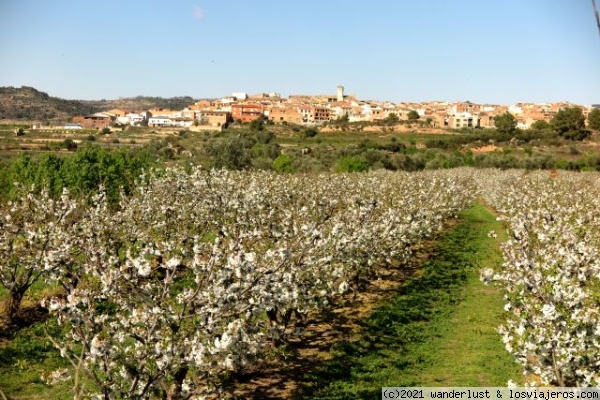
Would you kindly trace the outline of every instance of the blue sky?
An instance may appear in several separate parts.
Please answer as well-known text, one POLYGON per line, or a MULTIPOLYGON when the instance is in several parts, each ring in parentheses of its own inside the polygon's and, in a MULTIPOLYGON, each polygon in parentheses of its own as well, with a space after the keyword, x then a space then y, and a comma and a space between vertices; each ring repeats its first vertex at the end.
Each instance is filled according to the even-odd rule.
POLYGON ((267 0, 246 1, 234 0, 104 0, 0 0, 0 86, 31 86, 55 96, 71 99, 110 99, 140 95, 171 96, 187 95, 197 98, 220 97, 235 92, 278 92, 284 95, 334 93, 338 84, 344 85, 347 93, 365 99, 414 102, 436 100, 510 104, 519 101, 570 101, 581 104, 600 103, 600 39, 590 0, 305 0, 301 1, 267 0))

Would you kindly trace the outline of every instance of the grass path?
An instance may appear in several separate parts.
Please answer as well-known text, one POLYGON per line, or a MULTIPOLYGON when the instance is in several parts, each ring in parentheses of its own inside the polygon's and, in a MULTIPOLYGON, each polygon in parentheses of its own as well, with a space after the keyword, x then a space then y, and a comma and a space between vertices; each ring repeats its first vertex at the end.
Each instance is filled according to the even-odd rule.
POLYGON ((504 304, 501 293, 497 288, 483 285, 479 280, 477 269, 498 266, 502 261, 502 255, 499 246, 500 241, 505 240, 505 230, 488 209, 478 203, 464 215, 472 231, 470 247, 475 251, 470 254, 464 254, 465 258, 477 268, 469 270, 465 286, 461 294, 462 299, 449 319, 440 321, 441 335, 430 345, 437 350, 431 355, 429 363, 417 376, 422 386, 505 386, 509 378, 517 380, 520 374, 520 370, 504 347, 496 330, 502 318, 504 304), (498 239, 487 237, 487 233, 492 230, 498 233, 498 239))
POLYGON ((503 304, 502 295, 496 288, 485 286, 479 281, 479 270, 484 267, 496 265, 501 262, 500 244, 504 230, 493 214, 481 204, 477 203, 462 215, 462 221, 437 242, 432 257, 423 264, 421 275, 406 282, 395 297, 379 308, 364 323, 364 331, 358 340, 339 343, 333 349, 334 359, 307 376, 307 383, 297 398, 343 399, 348 398, 379 398, 382 386, 505 386, 509 379, 519 379, 520 369, 504 348, 496 329, 502 320, 503 304), (500 236, 496 239, 486 235, 493 229, 500 236))

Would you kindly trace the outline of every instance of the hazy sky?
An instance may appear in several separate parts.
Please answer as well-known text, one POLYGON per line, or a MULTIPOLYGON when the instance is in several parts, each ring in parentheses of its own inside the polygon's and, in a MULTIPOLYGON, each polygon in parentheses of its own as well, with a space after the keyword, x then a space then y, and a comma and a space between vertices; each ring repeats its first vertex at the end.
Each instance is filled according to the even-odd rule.
POLYGON ((356 94, 357 98, 399 101, 457 100, 506 104, 521 101, 570 101, 581 104, 600 103, 600 38, 590 0, 257 0, 145 0, 0 0, 0 86, 31 86, 55 96, 71 99, 110 99, 140 95, 169 97, 187 95, 197 98, 221 97, 236 92, 278 92, 284 95, 334 93, 338 84, 344 85, 347 94, 356 94))

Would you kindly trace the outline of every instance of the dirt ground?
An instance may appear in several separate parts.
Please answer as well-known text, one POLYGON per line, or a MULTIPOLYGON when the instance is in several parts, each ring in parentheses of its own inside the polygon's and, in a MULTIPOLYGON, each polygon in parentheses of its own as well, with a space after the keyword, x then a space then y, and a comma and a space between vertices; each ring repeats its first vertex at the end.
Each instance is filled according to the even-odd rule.
POLYGON ((497 146, 493 145, 485 145, 487 146, 483 146, 470 149, 472 152, 476 154, 487 153, 495 151, 499 149, 497 146))

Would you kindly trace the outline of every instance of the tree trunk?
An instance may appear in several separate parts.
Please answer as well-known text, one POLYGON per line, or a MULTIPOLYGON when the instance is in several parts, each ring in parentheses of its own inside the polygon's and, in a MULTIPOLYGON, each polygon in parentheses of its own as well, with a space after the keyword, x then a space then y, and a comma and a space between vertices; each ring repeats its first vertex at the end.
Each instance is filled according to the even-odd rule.
POLYGON ((4 317, 7 323, 7 324, 11 325, 15 323, 18 317, 20 310, 21 305, 25 292, 26 291, 19 288, 15 289, 11 289, 9 295, 8 303, 6 306, 5 313, 4 317))
POLYGON ((174 374, 174 380, 167 392, 167 400, 177 400, 181 398, 181 393, 183 382, 188 372, 189 368, 187 366, 183 366, 174 374))

